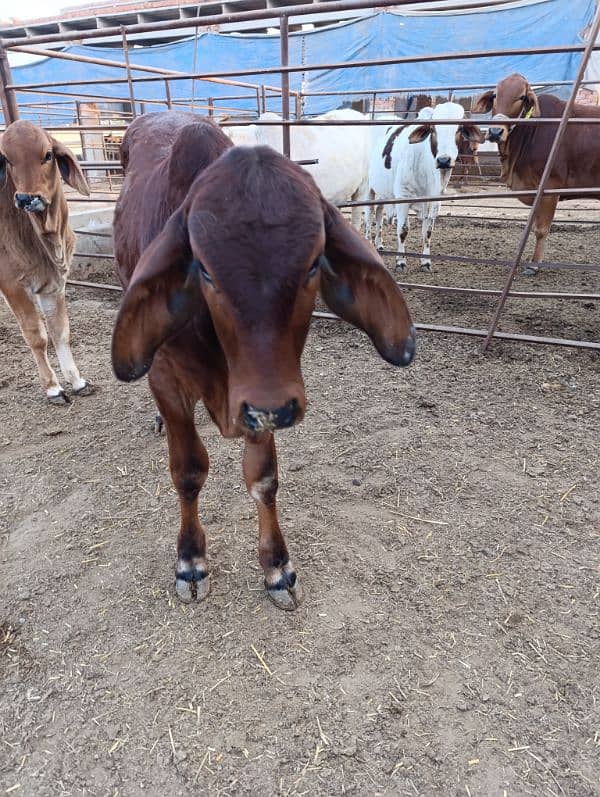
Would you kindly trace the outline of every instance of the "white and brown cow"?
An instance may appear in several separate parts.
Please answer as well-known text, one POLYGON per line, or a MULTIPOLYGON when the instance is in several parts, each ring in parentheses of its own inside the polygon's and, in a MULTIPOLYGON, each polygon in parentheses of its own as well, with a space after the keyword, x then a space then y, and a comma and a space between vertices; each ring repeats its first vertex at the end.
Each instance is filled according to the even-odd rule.
POLYGON ((47 352, 48 336, 46 326, 54 345, 65 381, 71 384, 74 393, 80 395, 91 392, 91 387, 81 376, 72 356, 65 296, 65 286, 74 248, 75 236, 69 224, 67 203, 63 193, 61 178, 81 194, 89 195, 89 186, 72 152, 40 128, 27 121, 15 121, 7 127, 0 139, 0 290, 17 319, 24 337, 34 356, 47 399, 56 405, 70 402, 49 362, 47 352))

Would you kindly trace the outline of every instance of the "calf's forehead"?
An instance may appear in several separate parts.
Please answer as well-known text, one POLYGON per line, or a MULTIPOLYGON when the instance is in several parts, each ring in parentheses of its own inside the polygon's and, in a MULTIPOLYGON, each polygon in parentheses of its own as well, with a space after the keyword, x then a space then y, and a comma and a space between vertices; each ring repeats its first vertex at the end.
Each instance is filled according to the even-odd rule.
POLYGON ((499 100, 512 101, 517 99, 528 90, 528 86, 527 82, 523 76, 514 74, 509 76, 498 83, 496 89, 496 99, 499 100))
POLYGON ((8 126, 2 137, 0 144, 2 150, 4 154, 13 158, 25 157, 32 155, 36 157, 41 154, 52 145, 49 135, 43 130, 30 123, 24 121, 22 122, 16 122, 8 126))

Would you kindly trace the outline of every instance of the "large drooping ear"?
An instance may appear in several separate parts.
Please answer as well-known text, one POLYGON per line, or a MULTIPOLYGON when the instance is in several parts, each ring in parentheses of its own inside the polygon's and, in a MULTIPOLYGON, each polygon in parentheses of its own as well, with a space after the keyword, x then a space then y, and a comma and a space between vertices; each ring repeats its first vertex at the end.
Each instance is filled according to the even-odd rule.
POLYGON ((61 175, 65 182, 81 194, 86 196, 90 196, 90 190, 86 179, 76 159, 71 150, 52 137, 52 149, 61 175))
POLYGON ((459 128, 460 133, 463 138, 473 144, 483 142, 485 137, 481 130, 476 124, 464 123, 459 128))
POLYGON ((526 113, 532 112, 532 115, 537 116, 541 116, 540 111, 539 102, 537 97, 534 91, 528 86, 528 89, 526 93, 525 105, 525 109, 526 113))
POLYGON ((492 110, 495 97, 495 90, 489 90, 478 97, 472 108, 472 113, 487 113, 492 110))
POLYGON ((366 332, 382 358, 394 365, 405 366, 411 362, 415 348, 415 333, 407 306, 401 292, 373 247, 343 217, 341 212, 323 199, 326 238, 325 249, 326 263, 321 267, 320 286, 322 297, 331 310, 343 319, 366 332))
POLYGON ((433 130, 433 125, 425 124, 427 125, 421 125, 411 132, 409 136, 409 143, 411 144, 420 143, 424 141, 432 134, 433 130))
POLYGON ((6 184, 7 174, 7 160, 0 150, 0 189, 4 188, 6 184))
POLYGON ((170 218, 161 232, 144 251, 136 267, 118 313, 112 339, 112 361, 115 374, 121 381, 131 381, 141 378, 149 369, 157 349, 168 338, 180 330, 189 319, 201 298, 199 266, 193 259, 189 241, 186 216, 183 210, 178 210, 170 218))

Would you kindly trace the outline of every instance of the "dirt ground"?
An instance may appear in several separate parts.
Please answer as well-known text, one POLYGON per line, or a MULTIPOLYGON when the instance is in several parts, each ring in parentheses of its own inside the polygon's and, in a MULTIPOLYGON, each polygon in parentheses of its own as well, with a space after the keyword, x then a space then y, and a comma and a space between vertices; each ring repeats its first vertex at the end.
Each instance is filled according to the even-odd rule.
MULTIPOLYGON (((550 796, 589 797, 600 794, 600 584, 598 467, 600 404, 598 353, 502 342, 482 356, 478 339, 421 333, 417 359, 409 369, 397 371, 380 360, 363 334, 338 323, 315 321, 303 360, 310 409, 303 424, 278 436, 281 522, 307 598, 296 614, 281 613, 265 599, 257 558, 255 509, 242 484, 239 443, 222 441, 201 408, 196 416, 212 462, 201 502, 212 570, 212 594, 200 606, 179 604, 173 594, 174 548, 178 524, 177 500, 170 483, 165 439, 152 435, 153 406, 146 382, 123 386, 111 374, 108 344, 119 295, 72 288, 69 298, 76 359, 99 391, 63 410, 45 405, 35 377, 33 363, 6 307, 0 307, 0 793, 14 795, 293 795, 550 796)), ((510 301, 503 329, 600 340, 600 301, 510 301)), ((511 256, 519 234, 516 224, 441 218, 432 250, 491 258, 511 256)), ((484 327, 494 303, 489 299, 408 291, 415 321, 484 327)), ((598 263, 598 228, 563 225, 549 239, 548 260, 598 263)), ((413 257, 405 280, 500 287, 503 270, 441 262, 423 280, 413 257)), ((600 291, 599 275, 548 271, 516 287, 600 291)), ((416 227, 408 243, 416 250, 419 237, 416 227)))

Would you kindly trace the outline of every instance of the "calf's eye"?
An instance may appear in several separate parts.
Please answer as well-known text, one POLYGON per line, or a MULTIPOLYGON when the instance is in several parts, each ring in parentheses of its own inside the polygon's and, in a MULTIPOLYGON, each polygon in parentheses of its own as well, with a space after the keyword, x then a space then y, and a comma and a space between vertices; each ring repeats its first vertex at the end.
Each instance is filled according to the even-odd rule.
POLYGON ((43 162, 48 162, 52 161, 53 157, 53 152, 50 150, 46 152, 44 157, 43 162))
POLYGON ((206 269, 202 263, 198 261, 196 261, 203 279, 207 282, 212 284, 213 280, 211 276, 206 269))
POLYGON ((307 275, 309 279, 315 276, 317 272, 321 266, 324 259, 324 255, 320 255, 313 263, 307 275))

